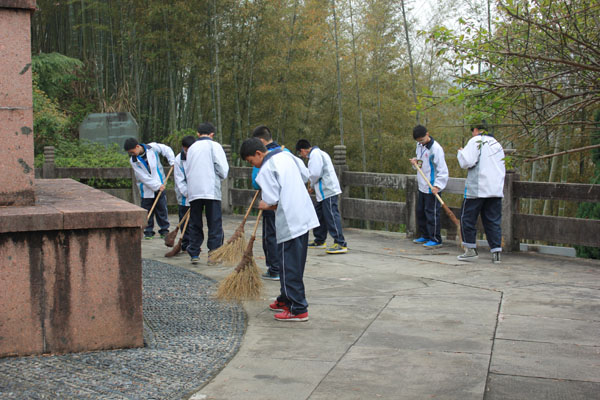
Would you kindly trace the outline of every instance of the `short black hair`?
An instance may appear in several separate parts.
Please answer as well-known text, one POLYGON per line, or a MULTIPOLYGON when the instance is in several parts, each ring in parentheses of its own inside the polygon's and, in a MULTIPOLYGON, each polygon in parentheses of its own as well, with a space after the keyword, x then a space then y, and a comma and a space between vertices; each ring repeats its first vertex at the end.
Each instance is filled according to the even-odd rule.
POLYGON ((126 139, 124 143, 124 150, 127 151, 134 149, 139 143, 135 138, 131 137, 131 138, 126 139))
POLYGON ((475 128, 476 128, 481 131, 487 131, 488 129, 487 122, 484 120, 482 120, 482 121, 472 125, 470 129, 472 133, 475 128))
POLYGON ((312 147, 309 141, 305 139, 300 139, 296 144, 296 151, 300 151, 302 149, 308 149, 312 147))
POLYGON ((255 155, 257 151, 264 153, 268 152, 265 146, 258 138, 254 138, 245 139, 240 148, 240 157, 245 161, 247 157, 255 155))
POLYGON ((260 125, 254 129, 251 136, 257 138, 266 140, 268 142, 272 140, 272 135, 268 127, 264 125, 260 125))
POLYGON ((193 136, 189 135, 184 137, 183 137, 181 142, 182 146, 182 147, 189 148, 196 140, 197 139, 193 136))
POLYGON ((427 133, 428 132, 426 127, 422 125, 418 125, 413 128, 413 137, 415 140, 419 138, 424 137, 427 133))
POLYGON ((211 133, 215 133, 215 128, 213 124, 209 122, 202 122, 198 127, 197 132, 202 135, 207 135, 211 133))

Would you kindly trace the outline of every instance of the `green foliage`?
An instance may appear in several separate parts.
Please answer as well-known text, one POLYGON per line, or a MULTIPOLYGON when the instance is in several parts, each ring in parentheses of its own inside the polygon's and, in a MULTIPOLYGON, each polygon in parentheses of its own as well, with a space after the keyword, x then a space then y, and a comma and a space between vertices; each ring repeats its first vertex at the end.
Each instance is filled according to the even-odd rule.
POLYGON ((72 84, 77 78, 76 71, 83 67, 83 63, 79 60, 54 52, 52 53, 40 53, 32 56, 32 71, 37 77, 38 86, 40 90, 46 93, 48 97, 54 100, 60 100, 70 93, 72 84))
POLYGON ((182 148, 181 146, 181 142, 184 137, 189 135, 197 137, 196 130, 192 129, 182 129, 180 130, 176 130, 167 136, 163 139, 162 143, 167 145, 171 147, 176 155, 180 152, 182 148))
MULTIPOLYGON (((55 148, 55 167, 62 167, 102 168, 113 167, 129 167, 130 165, 127 155, 123 154, 117 144, 114 144, 108 148, 101 144, 95 143, 74 141, 60 140, 55 148)), ((96 188, 131 188, 131 180, 127 179, 116 179, 110 180, 93 178, 86 181, 85 183, 96 188)), ((44 154, 38 154, 35 159, 35 166, 38 168, 42 166, 44 161, 44 154)))
POLYGON ((56 146, 60 140, 64 138, 65 134, 68 130, 69 121, 67 115, 61 111, 57 103, 46 95, 37 85, 36 75, 34 75, 33 84, 33 106, 34 128, 34 154, 40 154, 43 150, 43 146, 56 146))

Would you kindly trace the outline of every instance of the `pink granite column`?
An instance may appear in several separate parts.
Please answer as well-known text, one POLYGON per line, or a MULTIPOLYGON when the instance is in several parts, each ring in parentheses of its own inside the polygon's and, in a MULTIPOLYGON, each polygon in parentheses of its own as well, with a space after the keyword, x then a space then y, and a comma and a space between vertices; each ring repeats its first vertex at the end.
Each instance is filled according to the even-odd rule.
POLYGON ((35 204, 34 185, 33 114, 32 101, 31 52, 30 26, 31 16, 36 7, 36 0, 0 0, 0 157, 2 168, 0 175, 0 206, 23 206, 35 204))

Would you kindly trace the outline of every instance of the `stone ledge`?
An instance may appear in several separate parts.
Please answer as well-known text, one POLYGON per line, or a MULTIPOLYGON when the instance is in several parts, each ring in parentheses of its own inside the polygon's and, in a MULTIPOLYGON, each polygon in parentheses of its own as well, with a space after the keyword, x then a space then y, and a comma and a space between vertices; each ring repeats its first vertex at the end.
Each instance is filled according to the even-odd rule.
POLYGON ((0 8, 26 9, 34 11, 37 9, 36 0, 0 0, 0 8))
POLYGON ((40 179, 35 181, 36 205, 24 207, 0 207, 0 233, 15 232, 105 228, 134 227, 143 227, 146 222, 147 211, 142 208, 70 179, 40 179))

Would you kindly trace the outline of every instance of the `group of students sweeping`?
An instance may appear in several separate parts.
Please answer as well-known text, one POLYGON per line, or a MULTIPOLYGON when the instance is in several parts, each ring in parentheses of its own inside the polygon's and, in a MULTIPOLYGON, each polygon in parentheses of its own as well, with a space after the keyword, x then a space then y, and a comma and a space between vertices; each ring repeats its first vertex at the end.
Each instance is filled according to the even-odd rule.
MULTIPOLYGON (((130 156, 142 199, 141 206, 149 211, 148 223, 144 231, 145 240, 154 237, 154 216, 159 226, 159 235, 172 247, 175 239, 169 233, 166 196, 162 196, 169 174, 165 175, 158 155, 167 158, 175 177, 175 190, 179 207, 179 228, 182 232, 180 241, 168 255, 173 255, 182 250, 188 253, 192 263, 197 264, 204 239, 202 215, 205 211, 208 231, 208 264, 213 265, 222 261, 237 262, 237 268, 220 284, 217 295, 222 298, 243 298, 256 297, 261 286, 258 268, 252 256, 252 247, 261 215, 263 246, 267 269, 261 278, 280 281, 280 294, 268 308, 276 312, 275 319, 282 321, 308 321, 308 308, 303 280, 308 248, 325 249, 328 254, 344 254, 349 250, 343 233, 338 201, 341 188, 329 155, 305 139, 298 140, 295 153, 308 160, 307 165, 283 146, 274 142, 269 128, 261 124, 241 146, 239 156, 253 166, 252 183, 257 191, 239 228, 224 245, 221 210, 221 180, 226 179, 229 168, 223 147, 213 140, 215 128, 210 122, 198 126, 197 137, 187 136, 182 139, 182 150, 176 157, 169 146, 158 143, 141 144, 131 137, 123 146, 130 156), (246 245, 242 228, 260 192, 261 198, 258 203, 259 213, 250 242, 246 245), (327 232, 334 240, 329 248, 326 243, 327 232), (313 230, 314 240, 309 243, 309 230, 313 230), (316 203, 309 197, 315 193, 316 203)), ((457 259, 466 261, 477 258, 475 224, 480 213, 494 262, 500 262, 501 240, 500 232, 501 204, 504 176, 504 154, 501 146, 482 124, 472 128, 473 136, 465 147, 458 150, 459 165, 468 171, 460 224, 446 206, 440 196, 448 181, 448 172, 442 147, 430 136, 425 127, 417 125, 412 134, 417 143, 416 156, 409 161, 418 171, 419 192, 417 207, 417 219, 420 236, 413 242, 432 249, 442 246, 440 215, 443 206, 461 227, 462 246, 467 250, 457 259)))
MULTIPOLYGON (((261 197, 258 206, 263 219, 263 248, 268 269, 263 275, 263 279, 280 280, 281 293, 269 308, 277 312, 274 318, 284 321, 307 321, 308 315, 303 277, 308 247, 323 248, 330 254, 341 254, 349 251, 343 233, 338 201, 341 190, 330 156, 306 140, 300 140, 296 147, 297 153, 308 160, 308 167, 289 151, 274 142, 267 126, 259 126, 254 131, 251 138, 244 141, 240 149, 240 156, 255 167, 253 174, 253 186, 260 191, 261 197), (335 242, 328 248, 325 241, 328 231, 335 242), (309 230, 314 230, 315 240, 308 243, 309 230), (317 202, 314 206, 309 193, 314 191, 317 202)), ((202 123, 197 130, 197 138, 189 136, 182 139, 182 152, 175 157, 170 147, 157 143, 141 144, 132 138, 126 141, 124 147, 131 157, 130 162, 134 170, 142 198, 142 207, 149 211, 148 224, 144 230, 144 239, 152 239, 154 235, 154 215, 158 223, 160 236, 168 240, 169 220, 158 215, 166 215, 166 201, 162 195, 167 180, 158 156, 163 154, 174 171, 176 192, 179 206, 180 226, 184 229, 181 241, 181 249, 189 254, 193 264, 198 263, 201 246, 204 240, 202 214, 205 209, 208 231, 207 245, 209 265, 221 262, 227 255, 224 249, 242 242, 243 232, 237 231, 224 246, 221 211, 221 180, 226 179, 229 167, 222 146, 212 140, 215 129, 211 123, 202 123)), ((236 270, 220 284, 218 293, 223 297, 243 297, 240 293, 251 295, 246 289, 257 286, 253 272, 256 267, 251 255, 251 248, 258 223, 258 218, 254 233, 236 270), (247 279, 239 278, 246 273, 247 279)), ((253 204, 251 204, 244 218, 244 223, 253 204)))

